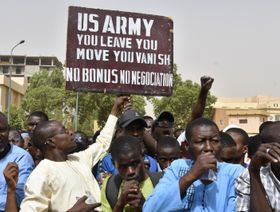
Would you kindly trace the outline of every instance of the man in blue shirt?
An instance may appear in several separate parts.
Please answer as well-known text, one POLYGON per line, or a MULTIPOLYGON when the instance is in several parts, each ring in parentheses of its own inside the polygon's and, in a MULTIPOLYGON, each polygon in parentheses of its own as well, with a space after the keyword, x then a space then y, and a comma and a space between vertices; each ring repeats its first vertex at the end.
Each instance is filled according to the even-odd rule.
POLYGON ((8 137, 9 133, 9 126, 6 118, 4 114, 0 112, 0 211, 4 211, 6 202, 7 191, 7 187, 3 172, 5 168, 8 163, 13 162, 17 163, 19 168, 18 183, 16 189, 16 198, 17 206, 19 207, 22 200, 24 196, 24 186, 27 179, 29 175, 32 171, 34 167, 34 163, 30 154, 21 148, 9 143, 8 137))
POLYGON ((214 212, 235 211, 235 199, 236 199, 234 183, 235 183, 235 178, 241 173, 244 168, 239 165, 224 163, 219 163, 217 159, 221 148, 219 131, 216 124, 210 120, 203 118, 198 118, 190 123, 187 127, 186 132, 186 137, 189 143, 189 150, 192 156, 193 160, 187 160, 183 159, 175 160, 167 170, 154 191, 144 204, 143 211, 161 211, 205 211, 214 212))

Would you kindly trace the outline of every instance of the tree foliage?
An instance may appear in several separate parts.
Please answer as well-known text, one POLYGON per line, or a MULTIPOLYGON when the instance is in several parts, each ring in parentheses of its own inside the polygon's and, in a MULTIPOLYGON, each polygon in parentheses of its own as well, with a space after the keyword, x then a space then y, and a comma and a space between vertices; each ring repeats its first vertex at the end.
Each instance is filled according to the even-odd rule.
MULTIPOLYGON (((167 111, 171 112, 174 116, 175 120, 175 127, 185 127, 187 120, 190 120, 193 106, 195 106, 200 89, 200 85, 191 81, 192 80, 185 80, 187 81, 182 80, 181 75, 177 73, 177 68, 175 64, 173 72, 173 92, 172 96, 168 97, 154 98, 149 98, 154 107, 154 112, 157 117, 162 111, 167 111)), ((205 117, 211 118, 213 113, 213 109, 212 105, 216 102, 216 98, 210 94, 208 94, 205 111, 204 112, 205 117)))
MULTIPOLYGON (((74 128, 76 105, 76 98, 77 92, 65 91, 65 81, 63 76, 63 72, 59 69, 56 69, 51 72, 44 70, 37 73, 32 76, 27 90, 22 102, 21 107, 25 114, 29 114, 34 111, 40 110, 48 114, 49 118, 60 121, 69 128, 74 128)), ((88 134, 92 134, 95 119, 97 121, 99 126, 102 127, 105 123, 113 105, 116 95, 99 93, 85 92, 79 92, 78 123, 78 129, 88 134)), ((134 102, 134 107, 140 112, 144 114, 144 110, 145 102, 143 96, 133 96, 134 102)), ((22 121, 17 121, 17 127, 20 123, 25 123, 22 121)), ((27 118, 23 116, 25 120, 27 118)))

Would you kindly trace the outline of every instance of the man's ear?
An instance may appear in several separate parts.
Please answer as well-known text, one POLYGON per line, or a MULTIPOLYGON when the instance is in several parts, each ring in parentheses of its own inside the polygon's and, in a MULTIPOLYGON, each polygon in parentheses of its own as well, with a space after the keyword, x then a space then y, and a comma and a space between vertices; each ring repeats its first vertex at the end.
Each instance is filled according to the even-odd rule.
POLYGON ((242 153, 245 154, 248 152, 248 146, 246 145, 242 147, 242 153))
POLYGON ((46 142, 45 141, 45 145, 47 145, 53 148, 57 147, 56 146, 55 143, 54 143, 52 138, 48 138, 46 142))
POLYGON ((183 146, 183 147, 187 152, 191 149, 189 143, 190 142, 187 142, 186 140, 182 142, 183 146))

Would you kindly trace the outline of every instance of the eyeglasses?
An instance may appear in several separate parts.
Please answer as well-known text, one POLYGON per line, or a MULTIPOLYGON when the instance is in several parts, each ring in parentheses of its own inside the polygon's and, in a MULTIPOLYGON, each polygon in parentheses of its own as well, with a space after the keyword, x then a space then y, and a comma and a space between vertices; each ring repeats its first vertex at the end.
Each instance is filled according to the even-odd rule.
POLYGON ((154 124, 158 127, 163 128, 172 128, 173 126, 173 122, 167 121, 158 121, 154 124))

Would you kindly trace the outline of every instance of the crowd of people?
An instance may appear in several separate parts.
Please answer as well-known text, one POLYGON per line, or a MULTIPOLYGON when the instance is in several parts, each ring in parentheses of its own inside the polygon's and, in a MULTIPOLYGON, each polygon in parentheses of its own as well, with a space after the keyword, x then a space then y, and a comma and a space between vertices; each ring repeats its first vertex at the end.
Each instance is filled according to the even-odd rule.
POLYGON ((191 120, 186 120, 186 127, 174 129, 175 120, 172 113, 164 111, 154 119, 150 116, 142 116, 131 104, 131 96, 120 96, 116 98, 110 114, 104 127, 92 137, 88 137, 84 132, 72 132, 65 128, 62 123, 48 118, 47 114, 37 110, 27 117, 27 131, 10 128, 5 115, 0 112, 0 167, 1 171, 0 182, 0 211, 14 212, 19 211, 29 212, 36 211, 66 211, 70 212, 85 211, 144 212, 195 211, 223 212, 234 211, 280 211, 280 122, 264 122, 260 127, 259 134, 249 137, 246 131, 236 126, 230 126, 222 130, 211 120, 203 116, 207 96, 214 80, 210 77, 201 77, 201 87, 196 104, 192 110, 191 120))

